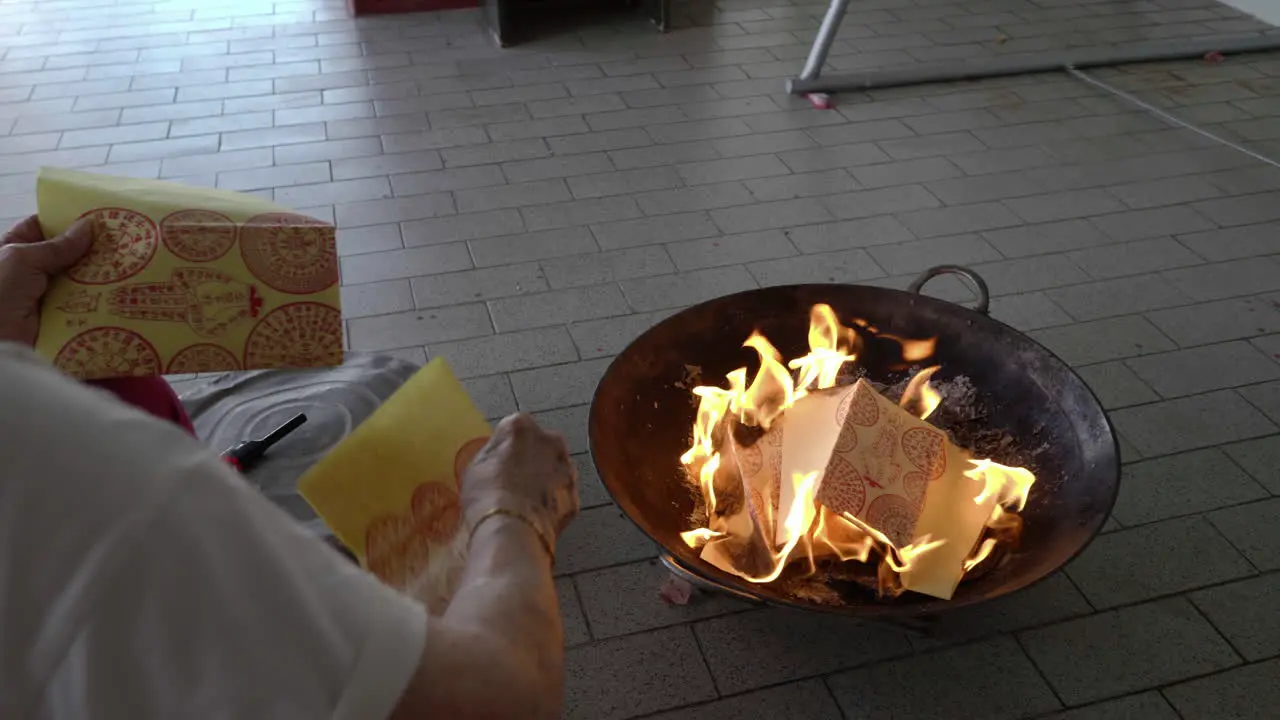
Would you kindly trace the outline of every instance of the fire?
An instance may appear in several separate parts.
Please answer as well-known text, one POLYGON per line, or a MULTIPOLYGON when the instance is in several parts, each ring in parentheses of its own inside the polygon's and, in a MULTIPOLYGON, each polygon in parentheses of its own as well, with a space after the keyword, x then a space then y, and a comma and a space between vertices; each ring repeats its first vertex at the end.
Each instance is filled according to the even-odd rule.
POLYGON ((941 402, 941 395, 929 385, 928 381, 933 374, 940 369, 940 366, 932 366, 921 371, 911 378, 899 402, 900 406, 912 412, 922 419, 927 419, 941 402))
POLYGON ((1025 506, 1031 487, 1035 481, 1034 475, 1026 468, 1014 468, 1001 465, 990 460, 972 460, 973 468, 965 472, 965 476, 983 483, 983 490, 973 499, 976 504, 983 504, 989 497, 995 497, 999 505, 1013 505, 1016 511, 1021 511, 1025 506))
POLYGON ((796 476, 792 480, 796 487, 797 497, 803 500, 794 504, 784 521, 787 539, 783 547, 776 555, 772 572, 762 577, 746 578, 752 582, 761 583, 773 582, 779 576, 784 568, 787 560, 798 543, 804 538, 816 515, 817 506, 814 500, 816 490, 817 472, 802 476, 796 476))
POLYGON ((963 562, 963 569, 967 572, 987 558, 994 549, 997 543, 995 538, 988 537, 984 539, 977 550, 968 558, 963 562))
MULTIPOLYGON (((836 512, 818 500, 823 471, 798 473, 782 480, 784 495, 791 501, 783 508, 761 496, 717 498, 716 475, 741 470, 742 454, 751 450, 737 445, 730 427, 735 423, 759 428, 768 435, 791 407, 811 393, 835 387, 844 365, 855 362, 862 344, 858 331, 841 323, 832 307, 821 304, 811 307, 808 337, 809 353, 784 364, 782 354, 760 332, 753 332, 742 345, 755 351, 760 367, 749 382, 745 366, 727 374, 728 387, 701 386, 692 390, 699 400, 690 449, 679 458, 697 478, 705 510, 705 524, 680 534, 685 544, 724 556, 749 557, 755 560, 731 563, 728 570, 753 583, 773 583, 790 563, 806 560, 812 573, 819 558, 866 562, 879 555, 879 591, 893 595, 902 590, 900 578, 948 541, 924 535, 898 547, 884 531, 848 512, 836 512), (727 469, 721 453, 734 446, 727 469)), ((963 476, 977 482, 971 499, 978 507, 994 503, 985 525, 990 531, 961 562, 964 573, 988 559, 1002 537, 1015 536, 1022 524, 1016 512, 1023 509, 1035 478, 1028 469, 1003 466, 989 459, 971 460, 963 476)), ((935 364, 915 374, 908 382, 898 405, 921 419, 929 418, 944 399, 929 381, 941 368, 935 364)), ((914 339, 878 334, 899 344, 903 361, 911 364, 931 358, 936 348, 935 339, 914 339)), ((867 322, 855 319, 852 323, 865 332, 877 332, 867 322)), ((946 555, 959 564, 962 555, 946 555)))
POLYGON ((829 305, 819 304, 811 308, 808 340, 810 348, 810 354, 788 362, 788 367, 799 371, 798 386, 805 391, 817 382, 817 389, 826 389, 834 386, 840 369, 845 363, 856 360, 855 352, 857 337, 853 330, 840 324, 833 309, 829 305))
POLYGON ((755 377, 743 393, 735 397, 730 406, 743 424, 757 426, 767 430, 774 419, 800 397, 789 373, 781 362, 781 353, 762 335, 757 332, 752 334, 742 346, 754 349, 757 353, 761 366, 755 377))

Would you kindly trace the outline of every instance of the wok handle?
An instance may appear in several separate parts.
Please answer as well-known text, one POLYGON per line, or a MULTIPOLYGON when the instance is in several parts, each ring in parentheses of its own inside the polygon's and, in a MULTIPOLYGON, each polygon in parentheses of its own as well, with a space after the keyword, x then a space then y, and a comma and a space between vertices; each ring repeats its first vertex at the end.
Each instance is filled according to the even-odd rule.
POLYGON ((696 587, 706 590, 728 594, 738 599, 757 604, 761 602, 759 598, 729 586, 709 580, 694 574, 682 566, 670 555, 664 552, 660 556, 660 560, 667 569, 672 574, 696 587))
POLYGON ((941 275, 952 274, 960 276, 978 296, 978 302, 972 309, 984 315, 989 315, 990 294, 986 282, 974 271, 966 267, 957 265, 939 265, 926 270, 908 286, 908 292, 919 294, 926 283, 932 279, 941 275))

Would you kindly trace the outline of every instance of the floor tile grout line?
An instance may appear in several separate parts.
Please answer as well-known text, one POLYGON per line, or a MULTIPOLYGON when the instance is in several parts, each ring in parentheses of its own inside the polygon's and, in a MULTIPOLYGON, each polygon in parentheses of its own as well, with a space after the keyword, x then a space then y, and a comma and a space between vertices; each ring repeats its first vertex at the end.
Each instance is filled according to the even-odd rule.
POLYGON ((1228 635, 1221 630, 1190 596, 1188 592, 1187 600, 1197 615, 1211 628, 1217 633, 1220 639, 1230 647, 1242 665, 1247 665, 1252 663, 1244 655, 1228 635))
MULTIPOLYGON (((1049 620, 1011 629, 998 629, 973 637, 960 637, 954 642, 947 642, 944 636, 932 636, 896 626, 879 625, 856 617, 842 618, 848 622, 868 627, 879 627, 900 633, 909 640, 912 649, 905 654, 892 656, 886 660, 920 656, 955 648, 1003 635, 1017 635, 1100 615, 1182 597, 1187 597, 1191 594, 1265 577, 1280 576, 1280 570, 1269 570, 1157 595, 1100 609, 1094 606, 1081 591, 1081 596, 1091 608, 1088 612, 1049 620), (944 643, 918 651, 910 638, 924 638, 939 637, 944 643)), ((738 615, 779 610, 775 607, 762 602, 711 616, 629 631, 599 639, 605 641, 638 636, 659 629, 687 625, 694 625, 738 615)), ((651 561, 642 558, 557 576, 557 580, 651 561)), ((795 678, 786 682, 810 679, 855 669, 864 665, 855 665, 795 678)), ((725 697, 746 693, 761 688, 751 688, 725 697)), ((1055 573, 1066 575, 1065 567, 1055 573)), ((796 608, 796 612, 815 612, 796 608)), ((617 507, 610 504, 595 507, 617 507)))
MULTIPOLYGON (((1010 633, 1011 638, 1021 652, 1024 658, 1027 660, 1058 703, 1060 709, 1065 709, 1071 706, 1066 702, 1055 686, 1050 680, 1045 672, 1036 661, 1034 657, 1027 648, 1020 637, 1021 631, 1010 633)), ((1094 615, 1084 616, 1091 617, 1094 615)))
POLYGON ((831 700, 842 720, 855 720, 846 713, 829 681, 829 676, 822 676, 818 681, 822 686, 825 693, 831 700))
POLYGON ((588 613, 586 609, 586 605, 582 600, 581 593, 577 585, 576 575, 568 575, 563 578, 567 580, 579 612, 581 616, 588 635, 588 642, 583 645, 600 641, 592 627, 591 621, 588 613))
MULTIPOLYGON (((1129 692, 1122 695, 1091 701, 1085 704, 1070 707, 1070 711, 1078 711, 1102 706, 1122 699, 1139 696, 1151 692, 1156 692, 1158 695, 1158 691, 1148 688, 1129 692)), ((1061 717, 1069 706, 1064 705, 1063 708, 1047 711, 1025 719, 1027 720, 1051 720, 1061 717)))
POLYGON ((711 681, 712 688, 715 693, 717 699, 723 698, 724 694, 717 679, 712 667, 701 638, 698 633, 695 623, 687 623, 689 633, 693 637, 698 653, 708 677, 711 681))
MULTIPOLYGON (((1267 573, 1267 571, 1261 568, 1207 516, 1207 511, 1204 518, 1213 531, 1246 562, 1253 571, 1253 578, 1267 573)), ((1231 506, 1214 510, 1232 509, 1270 502, 1275 502, 1275 496, 1259 498, 1250 502, 1241 503, 1231 506)))

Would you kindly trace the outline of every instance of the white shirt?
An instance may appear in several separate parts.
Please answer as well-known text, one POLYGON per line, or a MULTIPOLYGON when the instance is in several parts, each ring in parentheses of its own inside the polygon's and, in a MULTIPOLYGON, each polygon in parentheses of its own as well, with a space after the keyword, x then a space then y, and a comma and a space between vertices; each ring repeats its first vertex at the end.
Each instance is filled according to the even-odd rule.
POLYGON ((0 718, 254 719, 386 718, 418 665, 425 639, 426 613, 419 604, 389 589, 308 534, 246 484, 211 451, 177 427, 138 412, 106 394, 66 379, 28 350, 0 342, 0 718))

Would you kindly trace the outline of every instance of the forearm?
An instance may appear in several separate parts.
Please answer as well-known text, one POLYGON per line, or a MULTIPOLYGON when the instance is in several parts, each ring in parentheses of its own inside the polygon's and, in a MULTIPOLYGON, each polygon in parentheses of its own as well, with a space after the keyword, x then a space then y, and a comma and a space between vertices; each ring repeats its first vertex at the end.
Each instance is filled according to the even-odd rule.
POLYGON ((563 670, 563 634, 551 569, 551 560, 534 530, 520 520, 500 515, 484 520, 476 529, 470 543, 468 561, 459 589, 444 616, 447 621, 487 631, 513 646, 513 651, 524 657, 541 676, 552 675, 557 681, 563 670))
POLYGON ((410 688, 424 703, 403 705, 397 718, 426 717, 551 719, 559 718, 563 681, 563 634, 549 559, 535 531, 521 521, 499 515, 482 521, 471 540, 466 568, 459 587, 443 617, 431 619, 421 670, 422 687, 410 688))

